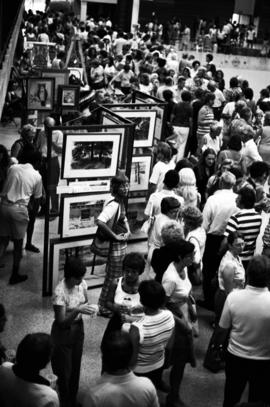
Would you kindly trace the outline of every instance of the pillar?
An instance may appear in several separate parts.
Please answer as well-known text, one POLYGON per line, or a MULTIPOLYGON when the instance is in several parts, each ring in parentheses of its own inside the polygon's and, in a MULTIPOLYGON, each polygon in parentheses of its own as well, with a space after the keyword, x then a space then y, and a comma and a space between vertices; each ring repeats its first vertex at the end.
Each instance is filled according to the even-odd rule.
POLYGON ((81 1, 80 16, 80 21, 86 21, 87 17, 87 6, 88 2, 83 0, 81 1))
POLYGON ((132 32, 136 31, 134 29, 134 26, 138 25, 139 15, 140 4, 140 0, 133 0, 132 14, 131 19, 131 26, 130 31, 132 32))

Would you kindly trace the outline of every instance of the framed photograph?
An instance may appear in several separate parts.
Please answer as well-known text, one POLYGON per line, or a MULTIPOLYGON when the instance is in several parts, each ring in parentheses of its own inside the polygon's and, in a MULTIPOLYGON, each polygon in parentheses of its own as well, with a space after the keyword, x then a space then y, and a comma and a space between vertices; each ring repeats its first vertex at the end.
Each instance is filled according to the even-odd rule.
POLYGON ((80 257, 86 266, 87 270, 85 278, 88 283, 89 277, 94 280, 93 283, 103 283, 106 264, 106 259, 99 258, 95 258, 90 248, 94 236, 89 236, 80 238, 54 239, 50 239, 50 257, 49 261, 50 269, 50 287, 53 293, 56 286, 64 277, 64 265, 70 256, 80 257))
POLYGON ((135 126, 134 147, 152 147, 155 129, 156 115, 156 111, 146 110, 142 110, 119 110, 115 111, 118 115, 127 119, 135 123, 136 127, 135 126))
POLYGON ((67 179, 92 178, 106 178, 115 176, 117 172, 120 145, 121 141, 121 134, 102 132, 104 133, 72 134, 66 134, 64 142, 64 148, 62 168, 63 168, 63 178, 67 179))
POLYGON ((78 194, 62 196, 61 203, 61 212, 60 233, 62 237, 70 237, 87 235, 95 233, 97 228, 96 224, 96 220, 103 208, 105 202, 110 198, 111 194, 91 194, 78 194))
POLYGON ((148 191, 148 187, 150 175, 151 168, 152 156, 148 155, 144 156, 145 155, 140 155, 136 156, 133 156, 132 160, 130 180, 130 192, 144 191, 148 191))
POLYGON ((54 86, 55 82, 54 78, 41 78, 43 77, 37 78, 31 77, 27 79, 27 110, 52 110, 54 102, 54 86))
POLYGON ((60 85, 58 88, 58 104, 62 109, 73 110, 78 110, 80 86, 68 85, 60 85))
POLYGON ((83 68, 79 67, 68 67, 69 75, 69 79, 71 76, 75 76, 75 78, 81 83, 79 84, 83 83, 83 68))
POLYGON ((67 69, 60 69, 62 70, 56 69, 44 69, 41 73, 42 77, 53 78, 55 79, 55 94, 54 101, 57 102, 58 92, 58 87, 62 85, 68 85, 69 83, 69 70, 67 69))

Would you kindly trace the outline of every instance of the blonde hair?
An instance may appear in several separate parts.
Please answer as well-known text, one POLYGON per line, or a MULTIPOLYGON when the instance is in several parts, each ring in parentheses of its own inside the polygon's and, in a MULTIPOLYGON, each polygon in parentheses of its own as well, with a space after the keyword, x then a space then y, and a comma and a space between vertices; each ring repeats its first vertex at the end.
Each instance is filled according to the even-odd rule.
POLYGON ((196 183, 196 178, 194 172, 191 168, 184 168, 179 171, 179 186, 177 190, 177 193, 184 198, 185 204, 188 203, 195 201, 197 202, 198 193, 196 183))

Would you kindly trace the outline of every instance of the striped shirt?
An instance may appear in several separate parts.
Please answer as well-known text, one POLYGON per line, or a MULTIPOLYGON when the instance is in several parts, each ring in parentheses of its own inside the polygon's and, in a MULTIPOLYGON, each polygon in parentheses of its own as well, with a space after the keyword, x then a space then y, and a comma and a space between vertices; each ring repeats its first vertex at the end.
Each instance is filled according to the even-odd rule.
POLYGON ((164 362, 165 347, 172 333, 175 324, 173 314, 168 310, 161 310, 157 315, 146 315, 139 321, 132 324, 137 327, 139 331, 140 341, 137 363, 134 372, 137 373, 144 373, 152 371, 162 367, 164 362))
POLYGON ((210 133, 210 126, 214 120, 214 118, 213 109, 209 106, 205 105, 199 110, 198 119, 197 138, 200 139, 206 134, 210 133))
POLYGON ((236 231, 242 234, 245 244, 244 249, 240 256, 241 260, 244 261, 250 260, 254 254, 256 246, 256 241, 259 234, 262 221, 261 215, 256 212, 254 208, 252 209, 242 209, 234 215, 231 216, 228 222, 224 235, 227 236, 230 232, 234 232, 236 231))

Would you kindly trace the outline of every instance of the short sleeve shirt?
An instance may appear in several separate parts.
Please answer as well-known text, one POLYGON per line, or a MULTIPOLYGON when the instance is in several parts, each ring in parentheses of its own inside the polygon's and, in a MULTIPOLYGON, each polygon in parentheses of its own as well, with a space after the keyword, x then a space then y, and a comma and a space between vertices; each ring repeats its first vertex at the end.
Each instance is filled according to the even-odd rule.
MULTIPOLYGON (((71 311, 81 305, 85 303, 85 290, 87 290, 87 284, 85 280, 84 280, 79 284, 70 289, 66 286, 65 279, 61 280, 55 288, 54 296, 52 301, 53 305, 61 306, 65 306, 67 311, 71 311)), ((80 319, 81 315, 79 314, 75 319, 80 319)))
POLYGON ((159 191, 162 189, 163 185, 164 175, 165 177, 166 172, 172 169, 174 169, 175 165, 171 160, 169 163, 165 163, 161 161, 159 161, 154 165, 153 169, 149 182, 157 185, 157 190, 159 191))

